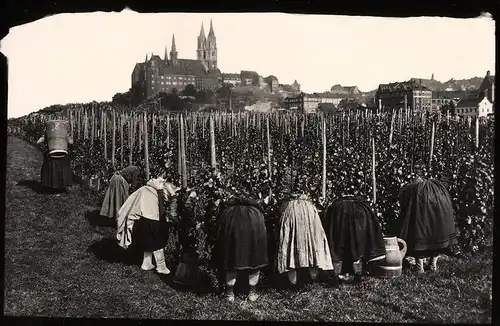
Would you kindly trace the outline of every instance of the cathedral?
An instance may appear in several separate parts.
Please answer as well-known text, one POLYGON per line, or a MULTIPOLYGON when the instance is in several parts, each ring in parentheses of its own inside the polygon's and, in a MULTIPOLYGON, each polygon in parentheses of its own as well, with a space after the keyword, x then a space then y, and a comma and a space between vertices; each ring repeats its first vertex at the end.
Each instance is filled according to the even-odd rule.
POLYGON ((179 92, 183 90, 187 85, 191 84, 198 90, 212 89, 213 90, 219 86, 222 76, 220 71, 217 66, 217 51, 216 38, 212 22, 210 20, 210 29, 207 37, 205 34, 203 23, 198 37, 196 59, 179 59, 175 41, 175 35, 172 36, 172 41, 169 54, 166 47, 163 59, 158 55, 151 53, 151 57, 146 56, 145 61, 135 65, 132 74, 132 88, 138 88, 144 98, 151 98, 162 92, 170 93, 175 89, 179 92))

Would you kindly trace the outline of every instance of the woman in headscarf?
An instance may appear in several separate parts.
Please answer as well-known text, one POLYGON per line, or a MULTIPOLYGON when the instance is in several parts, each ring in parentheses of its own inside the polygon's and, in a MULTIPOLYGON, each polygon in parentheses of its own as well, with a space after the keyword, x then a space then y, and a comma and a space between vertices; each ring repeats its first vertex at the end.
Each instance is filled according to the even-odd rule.
POLYGON ((153 255, 156 262, 156 269, 159 274, 169 274, 170 272, 166 265, 164 253, 164 249, 167 243, 169 234, 169 222, 176 218, 176 212, 170 212, 170 216, 166 216, 165 204, 168 202, 173 203, 176 199, 178 188, 159 177, 158 179, 152 179, 144 186, 139 189, 129 196, 118 212, 118 220, 117 239, 121 247, 126 249, 134 242, 137 248, 144 252, 143 261, 141 269, 150 271, 155 267, 153 264, 153 255))
POLYGON ((407 185, 401 190, 399 198, 401 210, 401 226, 399 237, 407 242, 407 255, 416 258, 416 268, 418 273, 424 273, 424 259, 429 258, 426 269, 433 271, 437 271, 437 262, 439 253, 446 253, 450 247, 457 243, 453 208, 450 195, 443 182, 433 179, 424 179, 418 176, 414 181, 407 185))
POLYGON ((225 272, 226 298, 231 302, 235 300, 234 289, 238 273, 244 271, 249 273, 249 283, 250 289, 248 297, 249 301, 255 301, 258 297, 256 290, 256 286, 259 280, 260 273, 260 269, 268 265, 267 242, 267 232, 261 206, 255 200, 233 197, 221 203, 220 209, 220 213, 217 219, 217 241, 215 250, 218 260, 219 270, 225 272))
MULTIPOLYGON (((48 140, 47 139, 46 134, 39 138, 36 145, 41 145, 44 155, 41 173, 41 184, 44 189, 52 193, 59 193, 67 191, 67 189, 72 183, 72 174, 69 155, 68 153, 58 157, 51 156, 49 152, 48 140)), ((68 136, 67 141, 68 145, 73 145, 73 139, 68 136)))
POLYGON ((111 218, 116 219, 118 215, 118 211, 129 196, 130 190, 136 188, 140 170, 138 167, 132 165, 114 173, 110 180, 108 188, 101 208, 100 215, 111 218))
POLYGON ((301 195, 296 199, 292 200, 284 205, 281 210, 281 216, 279 236, 279 243, 277 259, 277 265, 279 274, 288 273, 288 279, 292 287, 297 286, 297 270, 303 268, 308 268, 313 279, 317 276, 318 268, 325 271, 333 270, 333 266, 327 239, 318 212, 316 208, 306 195, 301 195))
POLYGON ((335 269, 335 273, 340 277, 352 271, 356 279, 359 280, 362 274, 362 264, 372 260, 377 260, 385 257, 386 251, 380 223, 376 215, 367 202, 360 198, 353 196, 344 196, 333 201, 327 208, 322 218, 323 226, 327 236, 331 254, 335 269))

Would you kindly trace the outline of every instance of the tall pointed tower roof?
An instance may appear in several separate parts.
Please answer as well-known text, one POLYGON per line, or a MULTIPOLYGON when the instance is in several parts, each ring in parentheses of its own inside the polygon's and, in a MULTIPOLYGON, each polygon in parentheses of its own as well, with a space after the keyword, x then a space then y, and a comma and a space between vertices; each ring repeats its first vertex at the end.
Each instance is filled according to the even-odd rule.
POLYGON ((204 40, 205 38, 206 40, 206 36, 205 35, 203 21, 202 23, 199 37, 204 40))
POLYGON ((210 21, 210 28, 208 36, 208 38, 215 38, 215 35, 213 27, 212 18, 210 21))
POLYGON ((167 45, 165 45, 164 60, 167 61, 168 59, 168 52, 167 45))
POLYGON ((176 49, 175 38, 175 34, 173 34, 172 39, 171 52, 177 52, 176 49))
POLYGON ((148 60, 148 54, 146 54, 145 61, 143 62, 147 62, 148 60))

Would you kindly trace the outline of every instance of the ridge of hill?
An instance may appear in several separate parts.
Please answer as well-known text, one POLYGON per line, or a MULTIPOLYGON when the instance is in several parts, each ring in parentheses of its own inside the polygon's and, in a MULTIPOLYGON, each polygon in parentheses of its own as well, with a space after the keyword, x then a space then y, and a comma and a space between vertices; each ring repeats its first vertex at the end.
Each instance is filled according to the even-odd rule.
MULTIPOLYGON (((456 80, 452 78, 450 80, 443 82, 434 79, 414 78, 409 79, 421 83, 432 91, 434 92, 453 91, 466 91, 477 90, 480 86, 484 78, 482 77, 472 77, 472 78, 456 80)), ((367 92, 363 92, 363 96, 374 96, 378 88, 377 89, 371 90, 367 92)))

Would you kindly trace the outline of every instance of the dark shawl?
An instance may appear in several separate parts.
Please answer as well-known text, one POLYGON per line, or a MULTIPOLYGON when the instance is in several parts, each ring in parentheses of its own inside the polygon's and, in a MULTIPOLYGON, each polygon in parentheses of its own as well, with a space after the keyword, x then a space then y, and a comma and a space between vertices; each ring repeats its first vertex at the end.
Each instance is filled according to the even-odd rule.
POLYGON ((264 217, 262 213, 262 207, 254 200, 234 197, 221 204, 220 214, 217 219, 217 239, 216 250, 218 257, 219 267, 224 270, 235 270, 256 269, 264 267, 268 265, 267 240, 267 234, 264 217))
POLYGON ((409 254, 427 251, 443 250, 457 243, 453 207, 450 195, 444 184, 438 180, 418 178, 403 188, 400 193, 399 198, 401 210, 401 225, 399 237, 407 242, 409 254))
POLYGON ((385 255, 386 251, 380 224, 375 214, 367 202, 359 198, 352 196, 347 196, 333 201, 327 208, 322 217, 323 227, 328 239, 332 261, 336 262, 343 261, 356 261, 362 258, 366 260, 385 255))

